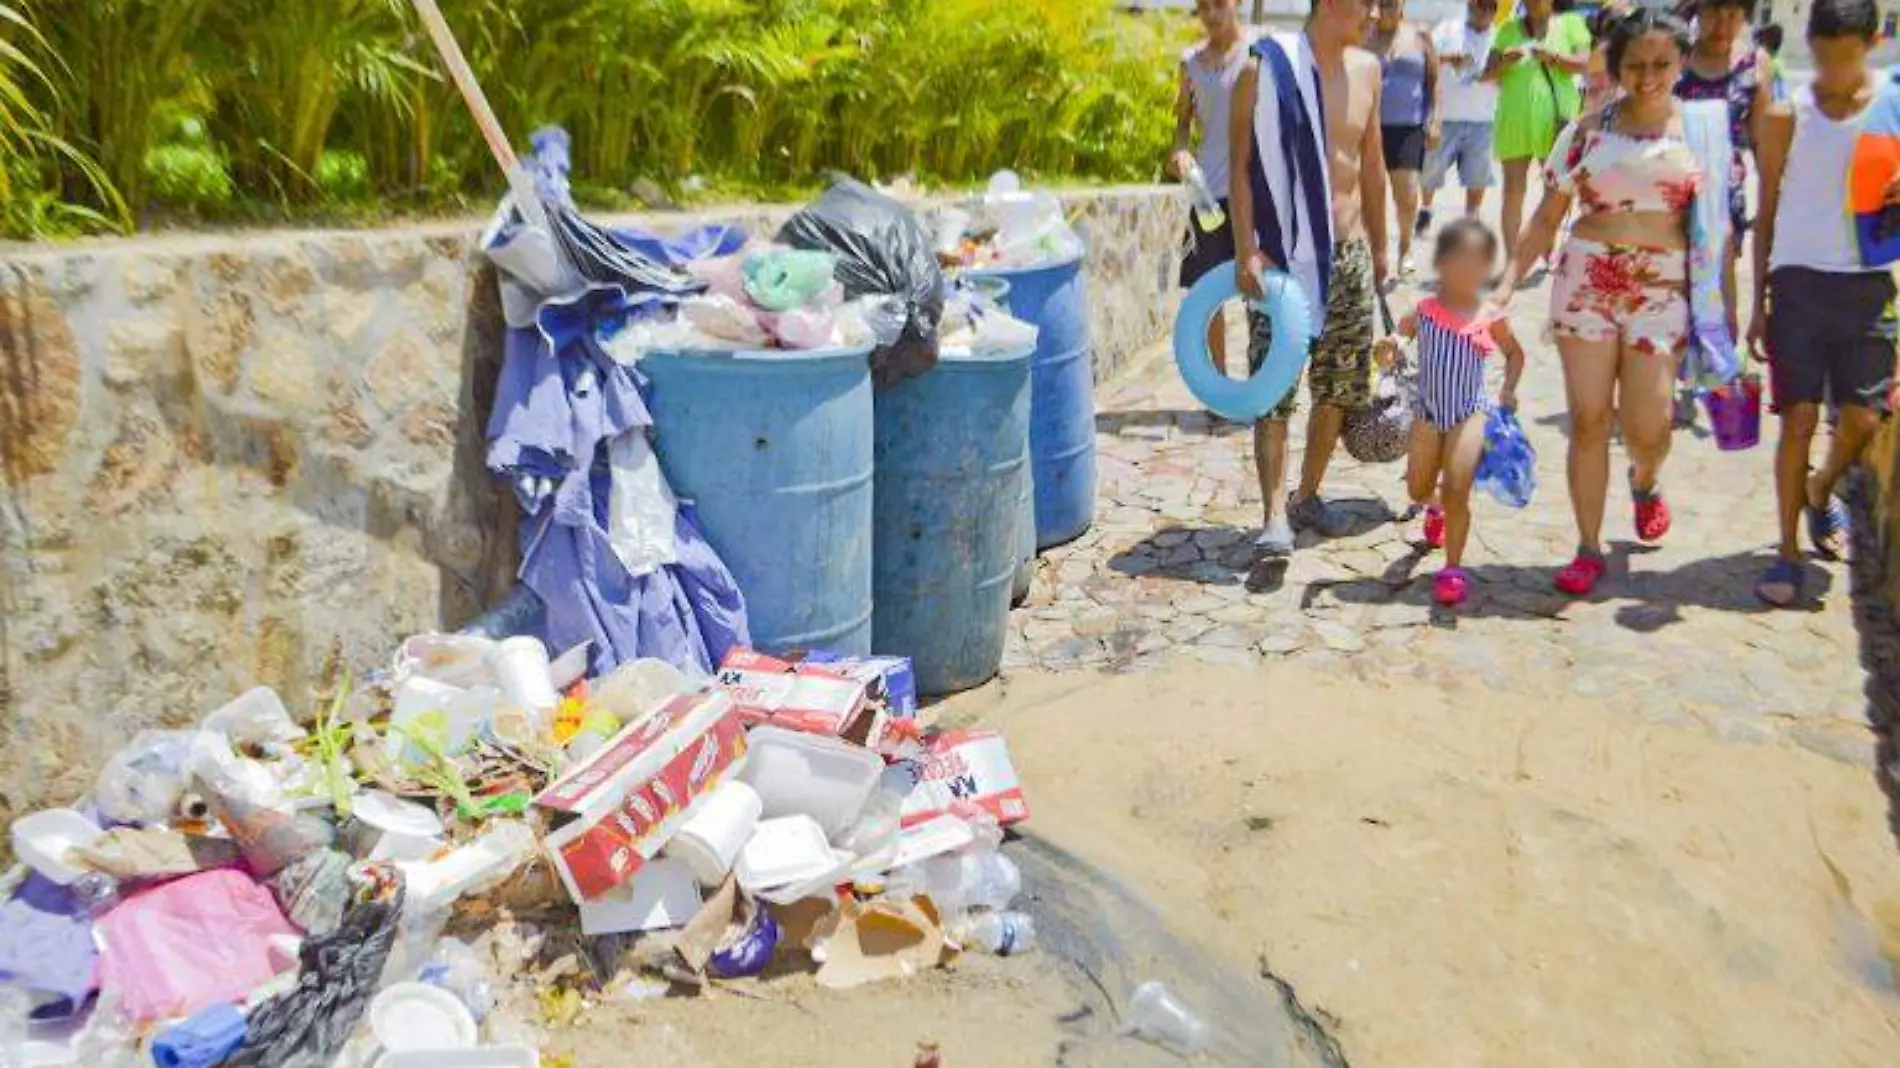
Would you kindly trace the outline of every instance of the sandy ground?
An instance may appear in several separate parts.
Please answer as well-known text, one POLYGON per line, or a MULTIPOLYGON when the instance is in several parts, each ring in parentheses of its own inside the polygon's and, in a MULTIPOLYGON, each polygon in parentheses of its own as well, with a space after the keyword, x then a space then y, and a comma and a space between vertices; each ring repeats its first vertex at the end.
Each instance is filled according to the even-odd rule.
MULTIPOLYGON (((1635 724, 1615 703, 1333 682, 1288 667, 1218 668, 1186 663, 1154 674, 1021 676, 940 708, 945 717, 980 719, 1007 732, 1034 809, 1034 831, 1127 880, 1216 963, 1251 983, 1261 960, 1292 985, 1355 1066, 1881 1066, 1900 1064, 1900 858, 1887 828, 1885 802, 1868 773, 1791 746, 1726 744, 1701 729, 1635 724)), ((918 1039, 935 1038, 953 1067, 1116 1063, 1115 1056, 1075 1057, 1076 991, 1048 957, 968 961, 953 971, 845 993, 819 990, 802 976, 769 981, 756 998, 670 999, 595 1013, 554 1042, 582 1064, 907 1066, 918 1039)))

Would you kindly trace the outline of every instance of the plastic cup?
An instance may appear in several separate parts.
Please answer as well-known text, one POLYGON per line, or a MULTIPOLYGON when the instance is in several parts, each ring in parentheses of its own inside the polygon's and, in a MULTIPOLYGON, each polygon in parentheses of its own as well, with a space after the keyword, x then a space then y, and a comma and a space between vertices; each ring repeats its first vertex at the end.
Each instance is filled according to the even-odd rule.
POLYGON ((707 796, 703 805, 666 846, 666 854, 684 862, 703 886, 717 886, 723 882, 758 823, 762 812, 762 801, 758 793, 745 783, 734 780, 724 784, 707 796))
POLYGON ((498 687, 511 703, 535 710, 550 710, 557 706, 561 697, 553 687, 551 661, 545 645, 537 638, 524 635, 503 639, 488 655, 488 667, 498 687))
POLYGON ((1124 1031, 1185 1055, 1190 1055, 1206 1049, 1211 1042, 1211 1029, 1207 1022, 1186 1008, 1162 982, 1148 981, 1138 986, 1131 997, 1125 1017, 1124 1031))

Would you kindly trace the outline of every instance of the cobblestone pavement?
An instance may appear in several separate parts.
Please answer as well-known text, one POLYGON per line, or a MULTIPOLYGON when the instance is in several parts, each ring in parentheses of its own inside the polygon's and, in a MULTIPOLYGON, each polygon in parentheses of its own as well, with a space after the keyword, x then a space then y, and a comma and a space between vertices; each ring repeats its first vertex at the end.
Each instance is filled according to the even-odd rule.
MULTIPOLYGON (((1353 535, 1328 542, 1304 533, 1291 563, 1276 570, 1256 565, 1251 545, 1261 519, 1248 430, 1210 417, 1192 401, 1160 346, 1097 392, 1099 483, 1095 525, 1076 542, 1044 552, 1029 602, 1014 613, 1005 670, 1143 670, 1178 654, 1220 663, 1286 658, 1354 674, 1445 686, 1482 685, 1525 695, 1567 692, 1611 701, 1650 721, 1697 722, 1736 742, 1787 740, 1843 761, 1871 764, 1874 754, 1846 565, 1812 565, 1804 610, 1767 611, 1752 597, 1752 583, 1770 560, 1773 532, 1772 442, 1741 453, 1719 452, 1704 430, 1679 431, 1663 480, 1675 514, 1674 530, 1660 547, 1636 544, 1626 489, 1613 483, 1605 531, 1613 548, 1610 574, 1592 599, 1574 602, 1551 589, 1552 572, 1570 556, 1576 542, 1563 475, 1566 430, 1556 353, 1525 314, 1518 327, 1531 352, 1521 394, 1522 413, 1539 453, 1537 496, 1523 512, 1479 499, 1466 563, 1475 580, 1471 601, 1456 611, 1440 610, 1430 600, 1430 578, 1439 561, 1414 549, 1393 513, 1405 505, 1401 464, 1368 467, 1338 453, 1325 492, 1358 519, 1353 535)), ((1519 299, 1526 312, 1546 303, 1547 288, 1519 299)), ((1296 422, 1291 437, 1297 455, 1305 428, 1296 422)), ((1394 298, 1395 311, 1412 304, 1404 292, 1394 298)))

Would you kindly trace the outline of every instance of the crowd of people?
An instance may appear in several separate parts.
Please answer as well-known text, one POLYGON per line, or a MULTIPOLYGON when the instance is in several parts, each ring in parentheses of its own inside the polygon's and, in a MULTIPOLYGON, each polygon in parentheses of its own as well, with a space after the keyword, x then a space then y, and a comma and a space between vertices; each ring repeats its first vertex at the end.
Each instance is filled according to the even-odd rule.
MULTIPOLYGON (((1880 32, 1876 0, 1813 0, 1805 33, 1814 68, 1811 84, 1791 90, 1780 67, 1781 28, 1752 28, 1756 0, 1700 0, 1689 10, 1601 8, 1589 20, 1551 0, 1524 0, 1502 21, 1495 0, 1469 0, 1466 16, 1429 29, 1408 23, 1397 0, 1315 0, 1300 31, 1256 36, 1240 23, 1235 0, 1197 0, 1204 37, 1183 59, 1174 171, 1197 167, 1225 200, 1226 226, 1195 232, 1180 277, 1184 286, 1231 259, 1244 293, 1261 299, 1266 271, 1286 271, 1322 320, 1304 371, 1311 412, 1297 488, 1285 494, 1288 420, 1298 402, 1298 388, 1254 427, 1254 449, 1265 509, 1257 549, 1269 558, 1291 555, 1297 528, 1337 538, 1350 524, 1320 491, 1347 413, 1371 403, 1375 364, 1409 360, 1419 388, 1406 481, 1423 545, 1446 553, 1433 593, 1447 607, 1463 602, 1471 583, 1462 566, 1472 484, 1491 408, 1514 408, 1525 355, 1510 322, 1521 288, 1549 279, 1549 332, 1559 354, 1569 418, 1567 482, 1577 528, 1576 554, 1553 575, 1558 590, 1587 597, 1606 574, 1603 527, 1611 479, 1610 436, 1621 433, 1636 538, 1657 543, 1673 526, 1662 478, 1676 425, 1693 417, 1694 376, 1681 373, 1712 346, 1765 362, 1782 430, 1775 458, 1779 552, 1755 586, 1758 597, 1776 607, 1800 602, 1806 573, 1800 527, 1820 558, 1843 555, 1848 513, 1834 493, 1892 407, 1895 375, 1895 280, 1887 265, 1864 263, 1848 199, 1857 139, 1881 85, 1869 61, 1880 32), (1433 234, 1434 198, 1454 172, 1465 194, 1463 219, 1437 227, 1429 295, 1398 323, 1396 339, 1374 340, 1374 304, 1418 272, 1413 245, 1433 234), (1744 324, 1735 262, 1749 247, 1755 281, 1744 324), (1501 235, 1477 219, 1501 170, 1501 235), (1388 270, 1388 188, 1398 222, 1396 271, 1388 270), (1810 456, 1825 414, 1832 428, 1819 465, 1810 456), (1534 179, 1542 197, 1527 219, 1526 201, 1534 179)), ((1250 304, 1248 364, 1257 371, 1272 342, 1272 317, 1250 304)), ((1226 370, 1225 332, 1217 319, 1208 338, 1216 363, 1226 370)))

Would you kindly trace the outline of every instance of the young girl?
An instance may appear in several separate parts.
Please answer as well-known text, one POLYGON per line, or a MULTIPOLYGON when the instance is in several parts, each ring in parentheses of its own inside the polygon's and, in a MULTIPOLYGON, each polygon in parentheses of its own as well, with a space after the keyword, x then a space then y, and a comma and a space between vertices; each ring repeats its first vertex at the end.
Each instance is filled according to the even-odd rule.
MULTIPOLYGON (((1501 354, 1507 363, 1497 403, 1500 408, 1516 408, 1516 390, 1524 365, 1524 353, 1505 321, 1480 322, 1484 286, 1491 275, 1498 250, 1498 239, 1480 220, 1466 218, 1446 226, 1438 236, 1434 257, 1440 295, 1427 299, 1398 325, 1398 334, 1417 340, 1419 409, 1413 422, 1406 483, 1415 510, 1423 509, 1422 541, 1430 548, 1445 548, 1447 564, 1434 579, 1434 598, 1440 605, 1457 606, 1468 598, 1470 579, 1460 564, 1470 528, 1470 495, 1483 444, 1488 404, 1485 389, 1486 362, 1501 354)), ((1389 337, 1379 341, 1378 362, 1389 367, 1399 358, 1398 342, 1389 337)))

